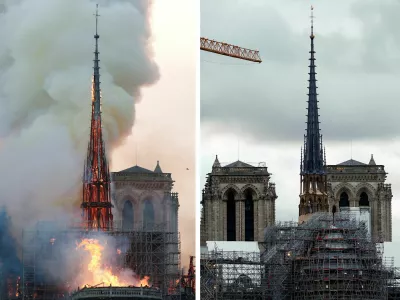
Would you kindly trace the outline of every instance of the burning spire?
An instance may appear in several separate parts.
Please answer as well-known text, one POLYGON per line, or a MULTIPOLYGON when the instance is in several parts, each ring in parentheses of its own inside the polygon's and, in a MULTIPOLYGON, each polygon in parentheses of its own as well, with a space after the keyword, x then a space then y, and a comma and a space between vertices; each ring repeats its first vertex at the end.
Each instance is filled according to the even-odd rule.
POLYGON ((95 49, 94 68, 92 84, 92 108, 90 138, 84 170, 83 179, 83 200, 81 205, 82 211, 83 222, 85 229, 108 230, 112 228, 112 221, 113 219, 111 209, 112 207, 110 193, 110 173, 105 151, 105 147, 102 133, 101 110, 100 70, 99 63, 98 41, 99 37, 98 32, 98 4, 96 7, 96 32, 94 36, 95 40, 95 49))

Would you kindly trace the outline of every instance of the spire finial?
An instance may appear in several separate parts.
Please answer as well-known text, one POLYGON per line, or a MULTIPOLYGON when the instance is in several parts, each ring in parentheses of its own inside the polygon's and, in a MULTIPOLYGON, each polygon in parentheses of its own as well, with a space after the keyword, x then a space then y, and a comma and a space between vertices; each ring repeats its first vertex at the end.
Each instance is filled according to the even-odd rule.
POLYGON ((312 38, 313 40, 314 36, 313 29, 314 21, 315 15, 314 17, 313 11, 314 9, 312 5, 311 7, 311 17, 310 15, 311 21, 311 33, 310 38, 312 38))
POLYGON ((213 164, 213 168, 217 168, 221 167, 220 163, 218 159, 218 155, 217 154, 213 164))
POLYGON ((98 13, 98 4, 96 4, 96 13, 94 15, 96 18, 96 34, 95 39, 98 34, 98 18, 100 15, 98 13))
POLYGON ((94 36, 95 40, 95 50, 94 54, 95 54, 94 62, 93 85, 93 90, 94 98, 93 100, 94 104, 94 112, 95 118, 100 118, 101 112, 101 104, 100 79, 99 54, 98 47, 98 41, 99 37, 98 32, 98 16, 99 18, 98 9, 98 4, 96 4, 96 13, 94 14, 96 19, 96 32, 94 36))
POLYGON ((157 164, 154 171, 156 173, 163 173, 159 163, 159 160, 157 160, 157 164))
POLYGON ((376 165, 373 155, 374 154, 371 154, 371 158, 369 164, 370 165, 376 165))

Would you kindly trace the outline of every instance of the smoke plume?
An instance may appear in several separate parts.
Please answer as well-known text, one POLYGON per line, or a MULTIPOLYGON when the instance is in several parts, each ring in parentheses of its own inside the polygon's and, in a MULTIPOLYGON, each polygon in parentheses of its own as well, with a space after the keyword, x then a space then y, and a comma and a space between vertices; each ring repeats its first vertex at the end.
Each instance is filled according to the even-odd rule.
MULTIPOLYGON (((95 2, 88 0, 0 0, 1 11, 0 18, 0 116, 0 168, 3 174, 0 184, 1 195, 0 204, 5 204, 12 218, 15 232, 19 235, 22 229, 42 219, 60 219, 67 211, 79 206, 82 174, 89 134, 91 94, 91 81, 93 62, 95 20, 93 15, 95 11, 95 2)), ((99 2, 99 36, 102 98, 103 124, 108 153, 129 135, 134 122, 134 103, 140 99, 140 88, 158 81, 158 68, 152 59, 150 17, 151 1, 143 0, 105 0, 99 2)))

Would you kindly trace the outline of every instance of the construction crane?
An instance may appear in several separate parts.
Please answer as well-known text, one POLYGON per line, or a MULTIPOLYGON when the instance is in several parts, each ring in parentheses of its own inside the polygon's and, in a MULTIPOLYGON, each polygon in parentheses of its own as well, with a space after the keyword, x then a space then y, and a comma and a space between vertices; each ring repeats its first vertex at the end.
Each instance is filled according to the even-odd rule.
POLYGON ((261 63, 262 61, 259 55, 259 51, 244 48, 230 44, 225 43, 216 41, 201 37, 200 40, 200 50, 201 50, 218 54, 253 62, 261 63))

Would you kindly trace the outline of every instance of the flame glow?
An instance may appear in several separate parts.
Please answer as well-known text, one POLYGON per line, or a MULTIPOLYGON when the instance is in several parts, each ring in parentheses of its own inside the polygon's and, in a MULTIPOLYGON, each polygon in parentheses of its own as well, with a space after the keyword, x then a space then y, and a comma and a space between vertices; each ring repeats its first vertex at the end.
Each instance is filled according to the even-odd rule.
POLYGON ((103 259, 103 252, 105 248, 97 239, 83 239, 77 246, 77 250, 81 249, 90 254, 90 261, 84 268, 82 274, 83 276, 79 284, 82 288, 87 285, 92 286, 100 284, 104 284, 106 286, 150 286, 149 281, 150 277, 145 275, 143 279, 137 278, 134 273, 129 270, 122 270, 118 276, 113 273, 111 266, 105 266, 103 259))

